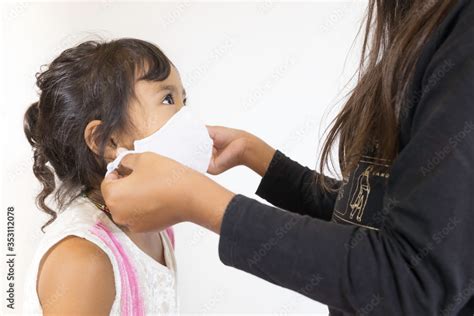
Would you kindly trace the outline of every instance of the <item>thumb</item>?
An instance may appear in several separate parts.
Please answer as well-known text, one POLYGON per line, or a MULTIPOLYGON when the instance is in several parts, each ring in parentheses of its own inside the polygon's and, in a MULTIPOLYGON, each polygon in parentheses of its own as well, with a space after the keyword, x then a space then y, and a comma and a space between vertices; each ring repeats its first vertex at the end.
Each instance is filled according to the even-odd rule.
POLYGON ((216 136, 217 130, 217 126, 207 125, 206 126, 206 127, 208 131, 209 136, 214 140, 216 136))
POLYGON ((121 196, 121 184, 126 179, 120 179, 122 178, 116 170, 105 176, 100 186, 101 192, 104 199, 107 205, 114 204, 115 197, 121 196))
POLYGON ((111 200, 116 199, 113 197, 118 197, 122 195, 122 192, 126 192, 127 185, 129 181, 127 181, 128 176, 133 172, 135 162, 137 154, 126 153, 124 157, 121 160, 118 168, 114 170, 110 173, 105 176, 101 184, 101 189, 102 195, 107 204, 110 204, 111 200))

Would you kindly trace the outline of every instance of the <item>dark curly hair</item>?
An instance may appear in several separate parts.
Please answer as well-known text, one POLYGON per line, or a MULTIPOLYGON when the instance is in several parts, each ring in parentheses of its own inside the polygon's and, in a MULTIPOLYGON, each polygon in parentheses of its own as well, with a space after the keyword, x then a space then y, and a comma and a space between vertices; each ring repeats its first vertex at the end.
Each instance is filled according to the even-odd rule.
POLYGON ((40 91, 38 101, 30 105, 24 116, 24 132, 33 150, 33 173, 43 186, 36 199, 37 206, 52 217, 40 228, 44 232, 45 227, 56 219, 58 213, 47 205, 46 200, 52 193, 59 211, 83 192, 99 189, 106 170, 106 162, 103 155, 113 133, 128 133, 132 127, 128 115, 128 104, 134 96, 134 85, 137 80, 161 81, 167 78, 170 73, 172 63, 157 46, 139 39, 124 38, 110 41, 87 41, 64 51, 48 65, 47 69, 36 73, 36 84, 40 91), (95 129, 92 137, 98 148, 98 155, 91 151, 84 138, 84 132, 87 125, 91 120, 100 120, 101 124, 95 129), (56 185, 55 173, 59 181, 56 185), (137 79, 137 73, 143 74, 137 79))

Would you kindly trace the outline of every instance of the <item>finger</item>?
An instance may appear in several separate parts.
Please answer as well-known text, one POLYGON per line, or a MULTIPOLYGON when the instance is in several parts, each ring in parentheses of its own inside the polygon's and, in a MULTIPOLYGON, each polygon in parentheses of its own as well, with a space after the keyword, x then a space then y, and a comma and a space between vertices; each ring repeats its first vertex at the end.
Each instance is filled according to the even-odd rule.
POLYGON ((119 179, 120 176, 119 175, 115 169, 114 171, 113 171, 105 176, 104 179, 105 180, 109 181, 113 181, 119 179))
POLYGON ((139 154, 127 154, 121 161, 119 167, 118 167, 120 175, 128 175, 134 170, 136 163, 139 154))
POLYGON ((214 175, 216 174, 216 167, 215 160, 218 155, 218 150, 213 145, 211 158, 209 162, 209 164, 207 169, 207 173, 214 175))
POLYGON ((213 146, 217 148, 221 148, 225 146, 228 141, 228 135, 225 128, 221 126, 206 126, 208 130, 209 135, 213 142, 213 146))
POLYGON ((218 172, 218 169, 215 163, 214 159, 211 159, 207 170, 207 173, 213 175, 217 175, 221 172, 218 172))
POLYGON ((103 180, 101 184, 101 187, 104 186, 114 185, 122 180, 123 177, 121 177, 117 170, 114 170, 114 171, 106 175, 103 180))
POLYGON ((219 155, 213 155, 213 157, 212 157, 208 167, 207 172, 208 173, 212 175, 216 175, 220 174, 224 171, 226 170, 225 167, 225 161, 222 161, 221 154, 217 154, 219 155))
POLYGON ((217 135, 217 128, 216 126, 206 125, 206 127, 208 131, 208 133, 210 137, 214 142, 217 135))
POLYGON ((121 163, 116 170, 117 171, 118 171, 120 177, 125 177, 129 175, 133 172, 133 169, 130 168, 126 166, 121 163))
POLYGON ((115 187, 114 188, 114 184, 118 181, 118 178, 117 171, 114 170, 114 171, 104 177, 103 181, 101 183, 101 193, 107 205, 109 196, 111 196, 115 187))
POLYGON ((116 170, 111 173, 105 177, 100 186, 101 192, 104 199, 105 203, 109 208, 112 212, 117 211, 109 206, 113 205, 114 206, 123 204, 118 199, 123 198, 129 190, 130 185, 128 182, 128 177, 121 177, 116 170))
POLYGON ((215 172, 221 173, 236 166, 237 165, 237 161, 236 159, 238 150, 236 147, 235 143, 231 143, 231 144, 221 151, 215 156, 213 158, 215 166, 215 172))
POLYGON ((223 170, 212 167, 209 167, 209 169, 207 171, 208 174, 213 175, 220 175, 223 171, 223 170))

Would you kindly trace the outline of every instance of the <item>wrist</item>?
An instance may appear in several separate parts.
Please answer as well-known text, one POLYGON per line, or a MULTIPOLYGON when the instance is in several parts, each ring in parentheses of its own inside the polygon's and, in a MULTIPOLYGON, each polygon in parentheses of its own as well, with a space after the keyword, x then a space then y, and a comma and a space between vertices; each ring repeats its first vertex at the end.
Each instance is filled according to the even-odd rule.
POLYGON ((245 148, 242 159, 243 164, 261 176, 264 176, 273 157, 276 151, 276 150, 262 140, 257 137, 253 135, 249 134, 249 136, 247 139, 245 148))
POLYGON ((197 172, 195 172, 192 177, 194 177, 192 190, 194 190, 189 201, 189 215, 186 221, 189 221, 213 231, 218 234, 220 233, 220 229, 223 217, 228 204, 235 195, 234 193, 228 190, 204 175, 197 172))

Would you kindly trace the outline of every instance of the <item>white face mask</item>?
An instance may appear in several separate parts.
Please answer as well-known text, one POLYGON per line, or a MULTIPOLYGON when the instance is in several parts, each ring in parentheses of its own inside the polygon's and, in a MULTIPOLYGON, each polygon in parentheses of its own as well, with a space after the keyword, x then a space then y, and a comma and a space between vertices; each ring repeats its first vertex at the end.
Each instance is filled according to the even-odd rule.
POLYGON ((202 173, 207 171, 212 155, 213 142, 209 135, 205 124, 201 122, 196 113, 188 107, 183 107, 175 114, 157 131, 145 138, 134 141, 134 150, 121 152, 114 161, 108 164, 106 175, 116 169, 125 155, 132 153, 153 152, 177 161, 184 165, 202 173))

